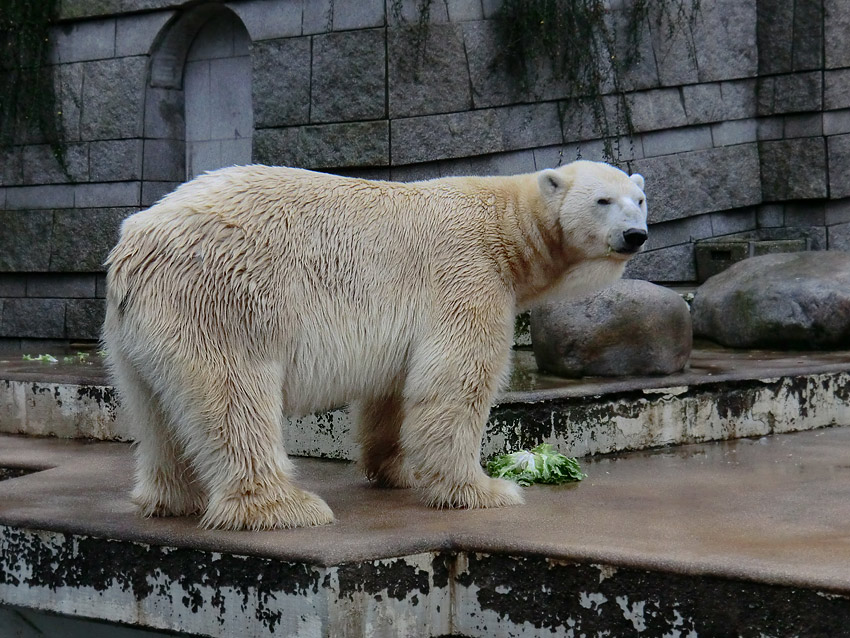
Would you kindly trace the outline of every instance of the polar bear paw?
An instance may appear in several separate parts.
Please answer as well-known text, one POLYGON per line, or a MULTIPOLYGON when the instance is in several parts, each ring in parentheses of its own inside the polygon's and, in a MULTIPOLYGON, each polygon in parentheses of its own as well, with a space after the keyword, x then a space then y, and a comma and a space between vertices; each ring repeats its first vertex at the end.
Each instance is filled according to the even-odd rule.
POLYGON ((210 505, 200 523, 202 527, 209 529, 242 530, 265 530, 317 526, 333 523, 335 519, 332 510, 319 496, 298 488, 291 487, 274 498, 270 498, 267 494, 242 494, 228 497, 210 505))
POLYGON ((198 514, 204 510, 206 506, 205 498, 199 490, 182 488, 175 485, 159 485, 155 488, 139 484, 134 489, 131 496, 131 501, 137 506, 140 515, 146 518, 152 517, 187 516, 198 514))
POLYGON ((467 508, 471 509, 503 507, 523 504, 524 500, 519 487, 515 483, 502 479, 495 479, 482 474, 473 482, 458 484, 451 484, 447 482, 440 482, 432 485, 425 489, 425 499, 428 506, 439 508, 467 508))

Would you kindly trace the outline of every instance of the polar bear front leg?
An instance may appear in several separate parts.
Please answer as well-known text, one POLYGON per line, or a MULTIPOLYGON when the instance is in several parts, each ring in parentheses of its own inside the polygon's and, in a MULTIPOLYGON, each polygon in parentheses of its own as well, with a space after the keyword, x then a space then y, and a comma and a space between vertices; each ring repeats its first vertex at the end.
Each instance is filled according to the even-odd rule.
POLYGON ((282 438, 282 375, 275 365, 255 362, 244 365, 230 359, 221 369, 207 371, 205 387, 193 386, 193 393, 186 395, 184 424, 181 434, 186 440, 187 450, 193 458, 193 466, 208 495, 208 503, 200 524, 208 529, 257 530, 321 525, 333 522, 333 513, 320 497, 297 486, 293 479, 293 467, 284 450, 282 438))
POLYGON ((480 460, 481 441, 493 397, 508 369, 513 316, 506 301, 506 307, 471 308, 464 303, 464 313, 455 321, 441 325, 436 335, 422 343, 415 353, 404 392, 405 399, 401 443, 408 463, 428 505, 440 508, 485 508, 523 504, 523 498, 516 483, 492 478, 483 471, 480 460))

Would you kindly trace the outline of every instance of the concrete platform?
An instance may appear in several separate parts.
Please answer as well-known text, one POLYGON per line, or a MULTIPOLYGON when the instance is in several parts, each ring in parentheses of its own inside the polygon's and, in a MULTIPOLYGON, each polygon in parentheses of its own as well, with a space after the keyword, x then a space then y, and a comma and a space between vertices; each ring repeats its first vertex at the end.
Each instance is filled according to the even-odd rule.
POLYGON ((576 486, 527 488, 527 506, 482 511, 436 511, 421 507, 413 491, 372 489, 348 462, 297 459, 302 484, 324 496, 337 515, 337 523, 327 527, 263 533, 201 531, 193 518, 139 520, 128 499, 131 459, 128 445, 0 435, 0 467, 42 470, 0 482, 0 603, 158 629, 224 637, 277 635, 318 636, 782 636, 850 637, 850 427, 584 459, 588 479, 576 486))
MULTIPOLYGON (((833 425, 850 425, 850 352, 805 352, 739 351, 698 343, 688 369, 675 375, 570 380, 539 374, 529 351, 516 351, 512 381, 493 408, 483 442, 484 456, 549 442, 568 455, 580 456, 813 429, 833 425)), ((42 364, 12 359, 0 360, 0 433, 127 441, 132 436, 116 417, 118 402, 97 355, 82 363, 42 364)), ((358 457, 350 420, 344 409, 287 420, 284 443, 289 454, 350 460, 358 457)))

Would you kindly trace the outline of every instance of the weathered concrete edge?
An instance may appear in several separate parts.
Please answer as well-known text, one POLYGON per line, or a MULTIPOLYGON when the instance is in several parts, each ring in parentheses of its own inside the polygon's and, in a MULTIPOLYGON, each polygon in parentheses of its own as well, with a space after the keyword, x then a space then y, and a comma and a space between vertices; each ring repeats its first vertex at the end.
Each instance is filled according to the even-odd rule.
POLYGON ((717 576, 666 572, 556 559, 537 555, 513 556, 460 551, 441 551, 330 566, 319 566, 263 558, 0 526, 0 603, 87 618, 211 636, 282 634, 344 637, 369 635, 474 636, 510 635, 535 636, 543 628, 595 635, 597 629, 624 636, 639 630, 645 636, 700 634, 756 627, 768 635, 843 635, 850 622, 850 591, 837 592, 815 586, 786 586, 717 576), (784 614, 790 603, 797 612, 784 614))
MULTIPOLYGON (((532 401, 504 401, 493 407, 485 434, 482 451, 484 458, 549 441, 565 454, 578 457, 682 444, 724 440, 850 424, 850 372, 843 370, 796 376, 790 375, 757 379, 750 378, 689 385, 633 389, 592 396, 570 396, 532 401)), ((117 402, 113 387, 12 381, 0 381, 0 433, 127 441, 133 437, 116 420, 117 402)), ((356 460, 357 448, 350 415, 343 409, 287 420, 284 430, 284 445, 291 455, 356 460)))

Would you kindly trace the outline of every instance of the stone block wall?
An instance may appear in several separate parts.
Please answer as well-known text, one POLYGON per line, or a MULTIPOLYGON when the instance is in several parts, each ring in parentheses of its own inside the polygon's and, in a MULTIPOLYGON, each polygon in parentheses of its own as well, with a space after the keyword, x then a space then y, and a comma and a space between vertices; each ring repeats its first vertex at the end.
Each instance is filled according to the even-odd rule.
MULTIPOLYGON (((290 165, 375 178, 409 180, 464 173, 504 174, 536 170, 578 158, 603 159, 603 148, 588 108, 568 99, 569 91, 544 68, 524 88, 508 73, 493 19, 500 0, 433 0, 427 30, 417 28, 418 2, 405 0, 397 12, 387 0, 251 0, 184 4, 162 0, 64 0, 54 36, 52 62, 68 144, 64 170, 43 140, 25 130, 0 156, 0 347, 29 347, 31 339, 94 339, 103 311, 102 263, 124 217, 149 204, 187 178, 186 138, 194 145, 198 104, 182 81, 189 47, 205 32, 204 55, 212 59, 235 42, 210 25, 230 21, 248 33, 250 64, 223 87, 209 85, 237 120, 253 122, 251 138, 238 140, 242 154, 258 162, 290 165)), ((633 260, 627 275, 659 282, 687 282, 695 280, 694 241, 748 231, 809 237, 814 248, 850 250, 850 37, 845 0, 703 0, 696 23, 670 39, 666 23, 646 22, 640 62, 624 78, 635 134, 616 141, 621 164, 647 177, 651 228, 647 251, 633 260)))

